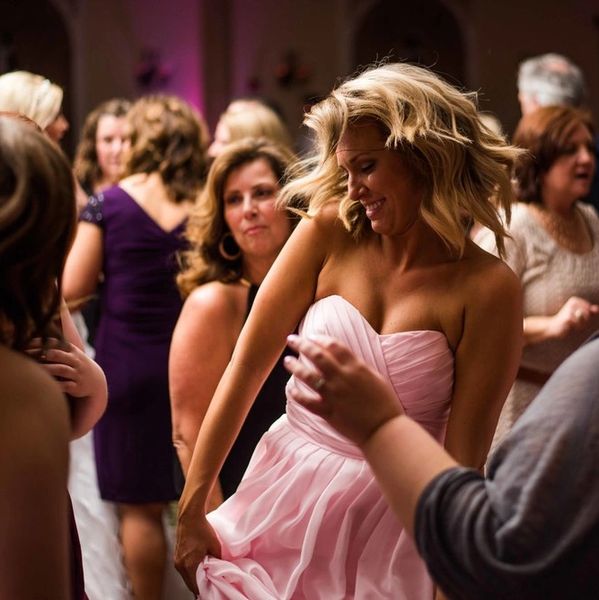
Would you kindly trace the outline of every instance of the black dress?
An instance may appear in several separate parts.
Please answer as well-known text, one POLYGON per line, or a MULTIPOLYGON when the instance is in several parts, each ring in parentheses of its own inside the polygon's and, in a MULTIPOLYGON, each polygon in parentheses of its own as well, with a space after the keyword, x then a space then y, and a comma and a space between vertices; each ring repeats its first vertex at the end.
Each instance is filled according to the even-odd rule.
MULTIPOLYGON (((283 365, 283 360, 285 356, 293 352, 286 347, 262 387, 221 470, 220 481, 223 493, 225 499, 232 495, 236 490, 244 474, 257 443, 273 422, 285 412, 286 397, 284 391, 289 375, 283 365)), ((246 318, 250 311, 258 289, 257 285, 252 285, 249 290, 247 305, 246 318)))

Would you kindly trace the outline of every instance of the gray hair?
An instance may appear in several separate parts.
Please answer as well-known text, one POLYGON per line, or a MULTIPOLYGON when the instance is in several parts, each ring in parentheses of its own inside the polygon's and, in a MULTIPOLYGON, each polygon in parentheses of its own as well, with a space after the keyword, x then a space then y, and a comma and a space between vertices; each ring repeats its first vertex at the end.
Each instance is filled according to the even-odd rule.
POLYGON ((581 69, 566 57, 556 53, 547 53, 526 60, 520 63, 518 77, 518 89, 520 93, 535 100, 539 106, 564 105, 579 107, 584 103, 586 95, 586 88, 584 78, 581 69))

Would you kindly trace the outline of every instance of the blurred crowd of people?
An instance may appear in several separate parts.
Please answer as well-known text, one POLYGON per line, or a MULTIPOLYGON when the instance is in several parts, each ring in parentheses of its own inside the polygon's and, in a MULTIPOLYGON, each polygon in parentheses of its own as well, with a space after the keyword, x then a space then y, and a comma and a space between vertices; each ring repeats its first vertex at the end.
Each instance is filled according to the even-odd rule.
POLYGON ((6 575, 0 578, 0 597, 104 600, 209 598, 292 599, 592 598, 599 584, 599 480, 593 471, 599 439, 597 341, 585 342, 599 327, 599 187, 596 165, 599 148, 582 71, 563 55, 547 54, 523 61, 516 78, 522 117, 510 140, 493 116, 478 112, 475 95, 459 91, 427 69, 406 64, 377 65, 345 81, 305 115, 315 147, 301 157, 277 108, 258 98, 234 99, 221 115, 212 135, 200 113, 181 98, 165 95, 108 99, 86 116, 72 166, 59 147, 69 125, 62 112, 63 90, 43 76, 21 71, 0 75, 0 379, 3 401, 0 480, 3 491, 0 544, 6 575))

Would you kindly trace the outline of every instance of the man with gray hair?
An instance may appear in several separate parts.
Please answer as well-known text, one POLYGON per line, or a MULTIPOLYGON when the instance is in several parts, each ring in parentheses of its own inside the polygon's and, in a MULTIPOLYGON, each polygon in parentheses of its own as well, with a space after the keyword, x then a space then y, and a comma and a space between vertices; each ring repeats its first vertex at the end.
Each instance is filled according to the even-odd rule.
POLYGON ((541 106, 558 105, 565 105, 579 107, 584 104, 586 97, 586 88, 583 74, 580 68, 563 55, 552 53, 548 53, 528 59, 520 63, 518 77, 518 93, 522 114, 526 114, 541 106))

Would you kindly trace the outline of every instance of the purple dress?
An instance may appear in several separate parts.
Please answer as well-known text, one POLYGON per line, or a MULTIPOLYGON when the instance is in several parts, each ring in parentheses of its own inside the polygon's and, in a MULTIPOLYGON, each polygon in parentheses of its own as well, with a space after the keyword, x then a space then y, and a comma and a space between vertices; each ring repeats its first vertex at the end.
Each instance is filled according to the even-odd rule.
POLYGON ((168 356, 170 341, 182 304, 174 279, 177 267, 175 254, 183 247, 183 222, 171 231, 164 231, 130 195, 117 186, 91 198, 88 205, 81 215, 81 220, 97 225, 103 230, 103 270, 105 278, 100 300, 101 315, 96 336, 96 359, 105 372, 108 384, 108 408, 94 429, 94 442, 99 488, 103 499, 122 503, 169 502, 177 497, 175 471, 178 466, 171 435, 171 419, 168 386, 168 356))

